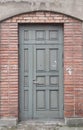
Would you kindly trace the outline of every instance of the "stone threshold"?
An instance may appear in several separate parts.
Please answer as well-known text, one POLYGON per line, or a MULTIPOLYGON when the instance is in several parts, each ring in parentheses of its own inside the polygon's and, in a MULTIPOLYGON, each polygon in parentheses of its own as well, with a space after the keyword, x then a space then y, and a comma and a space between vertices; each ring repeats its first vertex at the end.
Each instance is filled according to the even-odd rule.
POLYGON ((36 126, 58 126, 63 127, 64 126, 68 126, 73 127, 71 126, 76 127, 77 127, 81 126, 79 127, 83 126, 83 118, 72 118, 58 119, 51 119, 53 120, 50 119, 46 120, 48 119, 44 120, 46 119, 42 120, 38 119, 39 120, 33 119, 35 120, 30 120, 18 122, 18 119, 16 118, 10 117, 12 118, 3 117, 5 118, 1 118, 0 121, 0 126, 11 126, 9 127, 16 126, 27 125, 31 126, 29 125, 36 126))
POLYGON ((36 120, 37 119, 33 119, 33 120, 22 121, 18 123, 21 124, 19 123, 24 124, 25 124, 29 125, 27 124, 31 125, 29 124, 34 125, 56 125, 59 126, 57 125, 61 126, 65 125, 65 120, 63 119, 45 119, 47 120, 43 119, 44 120, 40 119, 36 120))

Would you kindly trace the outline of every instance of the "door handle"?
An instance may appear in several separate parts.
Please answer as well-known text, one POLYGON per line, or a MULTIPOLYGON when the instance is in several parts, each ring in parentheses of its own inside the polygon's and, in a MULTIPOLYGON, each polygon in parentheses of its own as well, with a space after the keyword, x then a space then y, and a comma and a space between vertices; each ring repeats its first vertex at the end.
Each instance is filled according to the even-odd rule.
POLYGON ((33 80, 34 85, 35 84, 39 84, 40 83, 35 80, 33 80))

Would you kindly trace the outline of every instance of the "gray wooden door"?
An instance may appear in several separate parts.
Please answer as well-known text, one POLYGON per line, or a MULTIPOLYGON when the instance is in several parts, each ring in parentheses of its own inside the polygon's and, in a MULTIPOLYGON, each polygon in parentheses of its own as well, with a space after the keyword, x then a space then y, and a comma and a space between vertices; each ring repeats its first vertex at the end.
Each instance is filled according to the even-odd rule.
POLYGON ((19 61, 20 73, 19 78, 20 76, 19 83, 19 111, 20 118, 21 120, 25 120, 35 118, 44 119, 63 118, 63 40, 62 27, 58 25, 54 26, 56 25, 28 25, 23 26, 20 26, 19 31, 19 39, 20 51, 19 56, 20 54, 19 61))

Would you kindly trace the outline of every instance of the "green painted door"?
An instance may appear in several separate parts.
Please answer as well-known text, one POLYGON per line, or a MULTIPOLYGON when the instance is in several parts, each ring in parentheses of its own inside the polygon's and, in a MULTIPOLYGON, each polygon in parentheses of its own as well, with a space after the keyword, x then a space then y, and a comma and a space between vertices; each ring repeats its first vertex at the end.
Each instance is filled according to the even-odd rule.
POLYGON ((19 52, 19 68, 20 66, 19 73, 19 115, 21 120, 34 119, 50 119, 63 118, 63 41, 62 26, 56 25, 40 25, 34 24, 36 25, 26 25, 22 26, 22 24, 19 28, 19 47, 20 45, 19 52))

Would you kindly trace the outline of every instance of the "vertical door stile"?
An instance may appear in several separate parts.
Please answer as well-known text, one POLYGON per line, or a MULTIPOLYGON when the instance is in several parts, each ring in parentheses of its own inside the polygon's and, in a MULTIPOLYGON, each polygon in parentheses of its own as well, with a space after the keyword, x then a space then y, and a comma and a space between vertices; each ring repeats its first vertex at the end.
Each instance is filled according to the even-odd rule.
POLYGON ((63 65, 63 59, 64 61, 63 56, 63 32, 61 27, 59 25, 58 29, 59 27, 59 36, 60 34, 59 39, 60 44, 59 47, 59 64, 60 62, 59 67, 59 91, 60 89, 59 94, 59 105, 60 111, 59 116, 62 117, 64 116, 63 109, 64 104, 63 103, 62 101, 64 101, 64 96, 63 83, 63 79, 64 81, 63 76, 63 68, 64 70, 63 65))
POLYGON ((36 79, 37 81, 36 76, 36 45, 33 45, 33 51, 34 63, 34 67, 33 74, 34 72, 33 77, 33 117, 35 117, 36 105, 36 79), (34 103, 35 103, 35 104, 34 105, 34 103))
MULTIPOLYGON (((22 82, 19 82, 20 88, 20 96, 19 94, 20 102, 20 109, 19 107, 20 111, 20 118, 21 120, 24 113, 23 108, 24 110, 23 98, 24 100, 24 64, 21 64, 23 62, 24 63, 24 57, 23 59, 24 52, 23 39, 23 37, 20 37, 20 53, 21 51, 20 56, 20 60, 19 64, 20 68, 20 81, 22 82), (23 75, 22 76, 22 74, 23 74, 23 75)), ((24 33, 23 32, 22 27, 21 29, 20 27, 20 32, 24 33)), ((21 36, 21 33, 20 34, 21 36)), ((23 35, 22 34, 22 36, 23 36, 23 35)))
POLYGON ((49 110, 49 99, 48 101, 49 97, 49 50, 48 46, 44 45, 46 46, 46 89, 45 87, 46 91, 46 108, 48 112, 49 110))
POLYGON ((59 102, 60 114, 59 112, 60 116, 63 116, 63 101, 62 103, 63 97, 63 77, 62 79, 63 72, 61 68, 63 67, 62 64, 62 46, 60 44, 59 51, 59 64, 60 62, 59 67, 59 91, 60 89, 59 94, 59 102), (62 99, 62 100, 61 101, 61 99, 62 99))
MULTIPOLYGON (((19 96, 20 100, 20 114, 21 112, 20 117, 21 118, 23 114, 24 114, 22 110, 24 109, 23 98, 24 100, 24 92, 23 94, 24 90, 24 86, 23 88, 24 84, 24 64, 21 64, 20 62, 20 76, 21 74, 20 79, 21 82, 18 84, 21 84, 19 85, 23 87, 20 87, 20 98, 19 96), (22 74, 23 74, 23 75, 22 76, 22 74)), ((22 55, 24 55, 24 48, 21 42, 20 49, 21 53, 22 52, 20 57, 20 61, 24 63, 24 58, 22 58, 22 55)))
POLYGON ((44 31, 47 32, 45 34, 46 38, 45 36, 45 46, 44 44, 45 48, 45 72, 46 70, 45 74, 45 78, 46 82, 45 87, 46 99, 45 98, 46 106, 46 111, 49 111, 49 99, 48 101, 49 97, 49 87, 48 89, 49 85, 49 73, 48 75, 49 71, 49 50, 48 45, 46 45, 48 42, 48 29, 44 31))
POLYGON ((32 95, 33 95, 32 91, 33 83, 32 70, 32 60, 33 58, 32 53, 33 55, 32 51, 33 53, 32 49, 32 45, 28 45, 29 49, 29 110, 28 114, 29 112, 29 117, 32 117, 32 101, 31 103, 32 99, 32 95))

